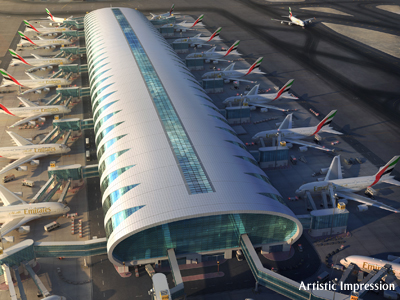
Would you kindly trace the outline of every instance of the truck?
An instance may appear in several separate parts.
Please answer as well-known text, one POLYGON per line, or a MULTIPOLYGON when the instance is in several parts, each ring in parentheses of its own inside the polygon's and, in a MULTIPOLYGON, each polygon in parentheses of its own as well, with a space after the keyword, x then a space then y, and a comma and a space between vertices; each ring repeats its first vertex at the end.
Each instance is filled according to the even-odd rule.
POLYGON ((329 273, 326 271, 324 271, 324 272, 320 274, 317 278, 317 281, 320 283, 325 283, 329 278, 329 273))
POLYGON ((24 186, 33 187, 34 185, 34 181, 24 179, 22 182, 23 187, 24 186))
POLYGON ((54 230, 56 228, 60 227, 60 224, 56 221, 54 221, 44 226, 44 230, 47 232, 54 230))
POLYGON ((145 269, 149 276, 152 277, 153 277, 154 273, 155 275, 155 271, 154 268, 150 265, 152 264, 147 264, 146 266, 145 264, 145 269))
POLYGON ((13 174, 9 174, 11 175, 7 175, 3 177, 3 183, 5 183, 11 181, 15 179, 15 175, 13 174))

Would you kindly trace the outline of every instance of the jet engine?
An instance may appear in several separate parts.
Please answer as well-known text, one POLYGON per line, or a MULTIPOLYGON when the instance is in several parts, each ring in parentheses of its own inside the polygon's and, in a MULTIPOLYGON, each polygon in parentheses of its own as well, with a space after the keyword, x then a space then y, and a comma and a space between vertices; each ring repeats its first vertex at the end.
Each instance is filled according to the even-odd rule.
POLYGON ((45 71, 46 69, 47 68, 44 67, 40 68, 40 71, 45 71))
POLYGON ((51 49, 55 49, 57 47, 53 45, 52 44, 51 49))
POLYGON ((34 126, 36 125, 36 122, 34 121, 29 121, 29 123, 28 121, 29 125, 34 126))
POLYGON ((263 112, 268 112, 268 108, 261 108, 260 111, 263 112))
POLYGON ((48 50, 51 48, 48 46, 46 46, 45 49, 48 50))
POLYGON ((52 70, 53 68, 53 66, 48 66, 47 68, 48 70, 52 70))
MULTIPOLYGON (((202 45, 197 45, 197 48, 202 48, 202 45)), ((194 46, 196 46, 195 44, 194 46)))
POLYGON ((44 88, 43 91, 45 92, 49 92, 50 90, 50 88, 44 88))
POLYGON ((39 94, 43 93, 42 92, 42 90, 38 89, 39 90, 35 90, 34 93, 39 94))
POLYGON ((219 61, 218 60, 214 60, 213 63, 214 64, 218 64, 219 61))
POLYGON ((34 166, 36 166, 40 164, 40 161, 38 160, 31 160, 30 164, 34 166))
POLYGON ((208 59, 207 60, 206 58, 205 63, 210 63, 212 61, 208 59))
POLYGON ((228 79, 224 80, 224 83, 230 83, 230 81, 231 80, 228 79))
POLYGON ((181 32, 186 32, 186 29, 182 29, 181 32))
POLYGON ((286 143, 286 145, 290 150, 293 146, 293 144, 291 143, 286 143))
POLYGON ((38 120, 41 122, 45 122, 47 120, 43 117, 40 117, 38 120))
POLYGON ((18 233, 29 233, 30 231, 30 226, 23 226, 19 227, 18 231, 20 232, 18 233))
POLYGON ((357 209, 359 212, 363 212, 368 210, 368 206, 366 205, 358 205, 357 209))
POLYGON ((14 236, 6 236, 2 237, 2 240, 8 242, 9 243, 13 243, 14 241, 14 236))
POLYGON ((299 146, 299 151, 302 152, 306 152, 308 149, 308 147, 306 146, 301 146, 300 148, 299 146))
POLYGON ((27 171, 28 170, 27 166, 19 166, 15 169, 18 171, 27 171))

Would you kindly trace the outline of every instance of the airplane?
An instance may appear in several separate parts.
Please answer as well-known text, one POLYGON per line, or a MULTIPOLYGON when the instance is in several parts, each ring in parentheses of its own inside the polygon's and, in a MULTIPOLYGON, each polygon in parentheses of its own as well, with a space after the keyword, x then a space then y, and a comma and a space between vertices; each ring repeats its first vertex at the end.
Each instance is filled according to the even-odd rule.
POLYGON ((59 154, 64 154, 69 152, 72 150, 66 145, 69 135, 67 135, 62 144, 57 144, 34 144, 26 139, 11 131, 6 131, 10 136, 14 142, 17 146, 4 147, 0 147, 0 157, 15 160, 14 162, 10 163, 2 169, 0 170, 0 174, 1 174, 13 169, 22 170, 18 167, 23 164, 29 162, 33 165, 37 165, 40 163, 37 159, 45 156, 59 154))
POLYGON ((1 238, 13 230, 18 228, 31 221, 39 218, 63 214, 66 214, 70 209, 68 206, 62 203, 56 202, 34 203, 28 204, 2 185, 0 185, 0 198, 4 205, 0 207, 0 223, 4 224, 0 227, 0 236, 1 238))
MULTIPOLYGON (((347 268, 351 263, 357 266, 361 270, 365 272, 369 273, 374 270, 378 271, 387 264, 391 265, 391 270, 389 274, 393 275, 398 279, 400 279, 400 257, 392 261, 382 260, 375 258, 364 256, 356 255, 352 255, 347 257, 340 260, 340 263, 347 268)), ((398 294, 398 289, 396 289, 398 294)))
POLYGON ((173 16, 174 6, 176 5, 172 4, 170 11, 166 13, 158 15, 153 15, 155 14, 150 13, 151 17, 151 20, 160 19, 167 19, 173 16))
POLYGON ((223 70, 221 71, 214 71, 208 72, 202 75, 202 79, 216 79, 221 78, 223 79, 225 83, 229 83, 231 81, 238 81, 249 82, 253 83, 253 81, 246 80, 241 78, 247 76, 252 73, 253 74, 266 74, 263 72, 259 71, 259 68, 263 60, 263 57, 259 57, 256 61, 249 69, 234 70, 235 63, 230 64, 230 65, 223 70))
POLYGON ((288 25, 292 25, 292 24, 300 26, 304 29, 305 26, 311 24, 315 17, 313 18, 308 19, 304 20, 299 19, 292 15, 291 9, 289 6, 289 16, 285 16, 283 17, 287 17, 291 20, 289 21, 283 20, 279 20, 273 19, 271 20, 281 22, 281 24, 286 23, 288 23, 288 25))
POLYGON ((202 21, 204 17, 204 14, 200 15, 197 20, 193 22, 189 23, 186 23, 186 21, 181 22, 177 24, 171 24, 173 23, 163 25, 162 27, 164 28, 173 27, 175 31, 187 32, 185 31, 188 30, 194 30, 194 28, 195 26, 200 27, 204 27, 204 24, 202 24, 202 21))
POLYGON ((219 35, 222 29, 222 27, 220 27, 209 37, 201 37, 201 33, 193 37, 183 38, 177 39, 172 43, 188 43, 191 47, 195 47, 200 48, 204 45, 212 40, 221 40, 221 37, 220 39, 219 35))
POLYGON ((68 31, 70 31, 72 30, 66 27, 61 27, 53 28, 45 27, 41 25, 41 27, 39 30, 32 25, 32 24, 25 20, 23 21, 28 29, 25 31, 30 32, 35 32, 39 35, 42 35, 55 36, 61 33, 61 34, 68 31))
POLYGON ((338 110, 332 110, 318 125, 310 127, 292 128, 292 118, 293 114, 288 114, 277 130, 269 130, 260 132, 253 136, 252 140, 258 140, 261 138, 273 138, 278 137, 278 144, 282 138, 288 143, 297 144, 302 146, 314 148, 321 150, 334 152, 334 150, 323 147, 309 142, 301 141, 301 139, 311 136, 314 136, 321 132, 323 132, 342 135, 342 133, 334 130, 329 126, 331 123, 337 111, 338 110))
POLYGON ((37 67, 42 70, 46 70, 47 69, 51 70, 55 66, 66 64, 69 64, 71 61, 72 55, 71 53, 68 57, 62 58, 64 57, 54 57, 50 58, 44 57, 38 56, 40 55, 30 54, 35 58, 24 58, 15 51, 11 49, 9 49, 9 51, 13 59, 10 65, 11 66, 16 66, 20 64, 24 64, 26 66, 30 66, 37 67))
POLYGON ((246 95, 242 96, 236 96, 230 97, 224 100, 223 104, 227 105, 230 103, 246 103, 251 106, 254 106, 268 109, 272 109, 281 111, 285 112, 289 110, 282 109, 274 106, 266 105, 269 103, 279 99, 285 98, 297 100, 298 98, 288 93, 295 79, 290 79, 277 93, 263 94, 259 94, 259 84, 254 86, 246 95))
POLYGON ((296 190, 296 195, 304 195, 308 191, 311 193, 319 193, 323 191, 329 191, 332 200, 338 197, 343 198, 338 201, 347 203, 347 200, 353 200, 362 203, 357 209, 361 212, 368 210, 368 206, 372 206, 398 213, 400 211, 382 203, 360 195, 353 193, 365 189, 370 188, 376 184, 382 182, 398 186, 400 186, 400 182, 392 178, 395 178, 389 175, 399 161, 400 160, 400 156, 395 156, 382 168, 373 176, 366 176, 349 178, 343 179, 341 168, 340 156, 335 156, 328 171, 324 181, 320 181, 308 183, 301 186, 296 190))
MULTIPOLYGON (((32 79, 26 80, 17 80, 3 69, 0 69, 0 74, 3 75, 4 80, 6 83, 0 86, 1 87, 7 87, 13 85, 17 85, 23 87, 25 87, 36 90, 36 92, 40 93, 39 90, 43 90, 48 91, 51 87, 62 86, 66 86, 70 85, 72 81, 68 79, 73 73, 68 74, 66 78, 55 78, 51 77, 47 78, 42 78, 37 76, 30 73, 25 73, 32 79)), ((58 72, 54 75, 59 74, 58 72)), ((23 94, 27 92, 26 90, 23 94)))
POLYGON ((32 40, 23 33, 20 31, 18 31, 19 35, 20 35, 22 40, 25 41, 17 45, 19 47, 23 47, 24 45, 28 45, 39 46, 35 49, 39 48, 43 48, 47 49, 54 48, 57 46, 69 45, 73 43, 71 40, 62 38, 50 39, 44 39, 38 36, 39 40, 32 40))
POLYGON ((39 106, 26 99, 21 97, 17 97, 24 105, 25 107, 10 108, 6 108, 4 105, 0 104, 0 113, 2 113, 13 116, 22 118, 24 118, 8 127, 12 128, 18 126, 22 124, 30 122, 33 120, 38 119, 44 121, 45 117, 57 114, 64 114, 72 112, 68 107, 70 100, 64 105, 49 105, 39 106))
POLYGON ((200 53, 192 53, 187 56, 186 55, 186 59, 198 59, 202 58, 204 59, 206 63, 210 63, 211 61, 215 64, 216 64, 220 61, 230 61, 223 58, 227 57, 229 55, 242 55, 236 51, 241 40, 237 40, 227 51, 215 51, 216 47, 211 48, 207 51, 200 53))
POLYGON ((48 15, 47 19, 48 19, 52 21, 60 24, 61 23, 62 23, 66 20, 70 20, 74 17, 73 16, 67 17, 69 18, 64 18, 54 17, 48 9, 46 7, 46 11, 48 15))

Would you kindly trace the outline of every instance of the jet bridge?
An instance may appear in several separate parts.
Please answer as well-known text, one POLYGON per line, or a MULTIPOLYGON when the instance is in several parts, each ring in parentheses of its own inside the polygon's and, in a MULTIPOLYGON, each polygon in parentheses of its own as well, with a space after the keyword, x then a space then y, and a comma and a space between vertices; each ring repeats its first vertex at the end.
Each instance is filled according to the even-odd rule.
MULTIPOLYGON (((391 269, 391 265, 389 264, 385 264, 385 266, 380 269, 366 284, 369 285, 373 285, 383 278, 388 272, 391 269)), ((369 291, 368 290, 364 288, 359 291, 359 298, 362 298, 365 293, 369 291)))
POLYGON ((72 182, 72 178, 68 179, 67 184, 65 185, 58 201, 60 203, 65 203, 64 201, 67 194, 69 188, 72 182))
POLYGON ((61 52, 64 52, 66 55, 71 54, 79 55, 86 54, 86 48, 84 47, 64 47, 60 48, 61 52))
POLYGON ((48 181, 44 184, 37 194, 30 200, 30 203, 34 203, 38 202, 39 199, 45 194, 47 190, 50 186, 56 179, 56 176, 52 174, 48 181))
MULTIPOLYGON (((310 204, 313 210, 317 210, 315 203, 312 197, 310 192, 308 191, 306 191, 306 194, 308 201, 310 204)), ((306 207, 307 205, 306 209, 308 206, 308 203, 306 203, 306 207)))
POLYGON ((16 278, 20 295, 21 299, 22 300, 27 300, 27 299, 23 286, 22 282, 20 277, 19 270, 18 266, 14 265, 16 266, 13 266, 14 273, 16 278))
POLYGON ((54 195, 55 194, 62 184, 62 182, 57 182, 54 188, 49 191, 45 197, 42 202, 49 202, 54 195))
POLYGON ((25 268, 28 272, 33 280, 35 284, 42 294, 42 295, 46 297, 51 295, 50 294, 49 292, 43 284, 39 277, 37 275, 33 270, 29 264, 28 262, 23 262, 23 264, 25 268))
POLYGON ((9 288, 10 298, 13 300, 18 300, 15 290, 11 274, 9 266, 6 264, 2 264, 2 268, 4 271, 4 275, 5 283, 7 284, 9 288))
POLYGON ((170 248, 172 249, 168 249, 167 254, 168 252, 168 258, 171 269, 171 271, 175 285, 170 291, 172 299, 176 299, 183 296, 184 294, 184 286, 182 278, 179 267, 174 250, 174 249, 170 248))
POLYGON ((355 267, 355 265, 351 263, 347 269, 346 267, 346 269, 342 275, 342 276, 339 281, 338 283, 339 287, 343 286, 343 285, 346 281, 355 267))
POLYGON ((53 130, 48 133, 39 143, 40 144, 45 144, 49 142, 54 135, 59 129, 60 128, 56 126, 53 130))

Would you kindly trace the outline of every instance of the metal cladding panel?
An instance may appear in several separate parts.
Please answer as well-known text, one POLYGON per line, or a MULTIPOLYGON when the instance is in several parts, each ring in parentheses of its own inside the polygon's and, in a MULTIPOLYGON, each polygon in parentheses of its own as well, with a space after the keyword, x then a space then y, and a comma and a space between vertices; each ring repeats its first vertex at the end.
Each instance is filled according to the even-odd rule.
POLYGON ((86 38, 90 40, 88 51, 92 51, 87 62, 90 68, 97 48, 105 47, 98 54, 105 51, 104 60, 94 59, 96 65, 93 70, 105 63, 109 64, 100 70, 112 69, 98 78, 112 77, 98 84, 93 93, 111 83, 116 82, 103 91, 98 97, 117 91, 98 105, 95 112, 106 104, 118 100, 104 111, 95 122, 115 111, 122 110, 106 121, 96 133, 96 137, 105 128, 119 122, 124 122, 113 129, 99 142, 98 147, 118 136, 127 135, 106 149, 101 158, 99 165, 110 155, 129 148, 129 151, 109 162, 101 178, 102 181, 111 172, 130 165, 135 165, 112 181, 103 194, 103 201, 114 191, 133 184, 139 184, 124 194, 108 209, 105 219, 105 224, 115 214, 129 208, 145 205, 120 223, 113 231, 108 240, 108 247, 110 251, 121 241, 133 234, 158 225, 195 217, 233 213, 250 213, 279 215, 293 220, 300 228, 294 239, 301 235, 301 225, 291 210, 277 201, 257 193, 273 193, 279 195, 275 188, 261 179, 244 173, 256 173, 266 176, 261 169, 250 162, 235 156, 252 157, 246 150, 225 140, 241 143, 239 139, 230 133, 217 127, 222 127, 233 131, 229 125, 215 117, 223 118, 200 86, 180 59, 165 40, 140 12, 126 8, 120 9, 143 48, 162 85, 199 162, 213 188, 212 192, 191 193, 172 145, 171 138, 167 135, 165 125, 160 118, 159 109, 153 99, 137 61, 111 8, 104 8, 92 12, 85 17, 85 25, 93 24, 87 27, 86 38), (96 39, 102 41, 96 44, 96 39))

